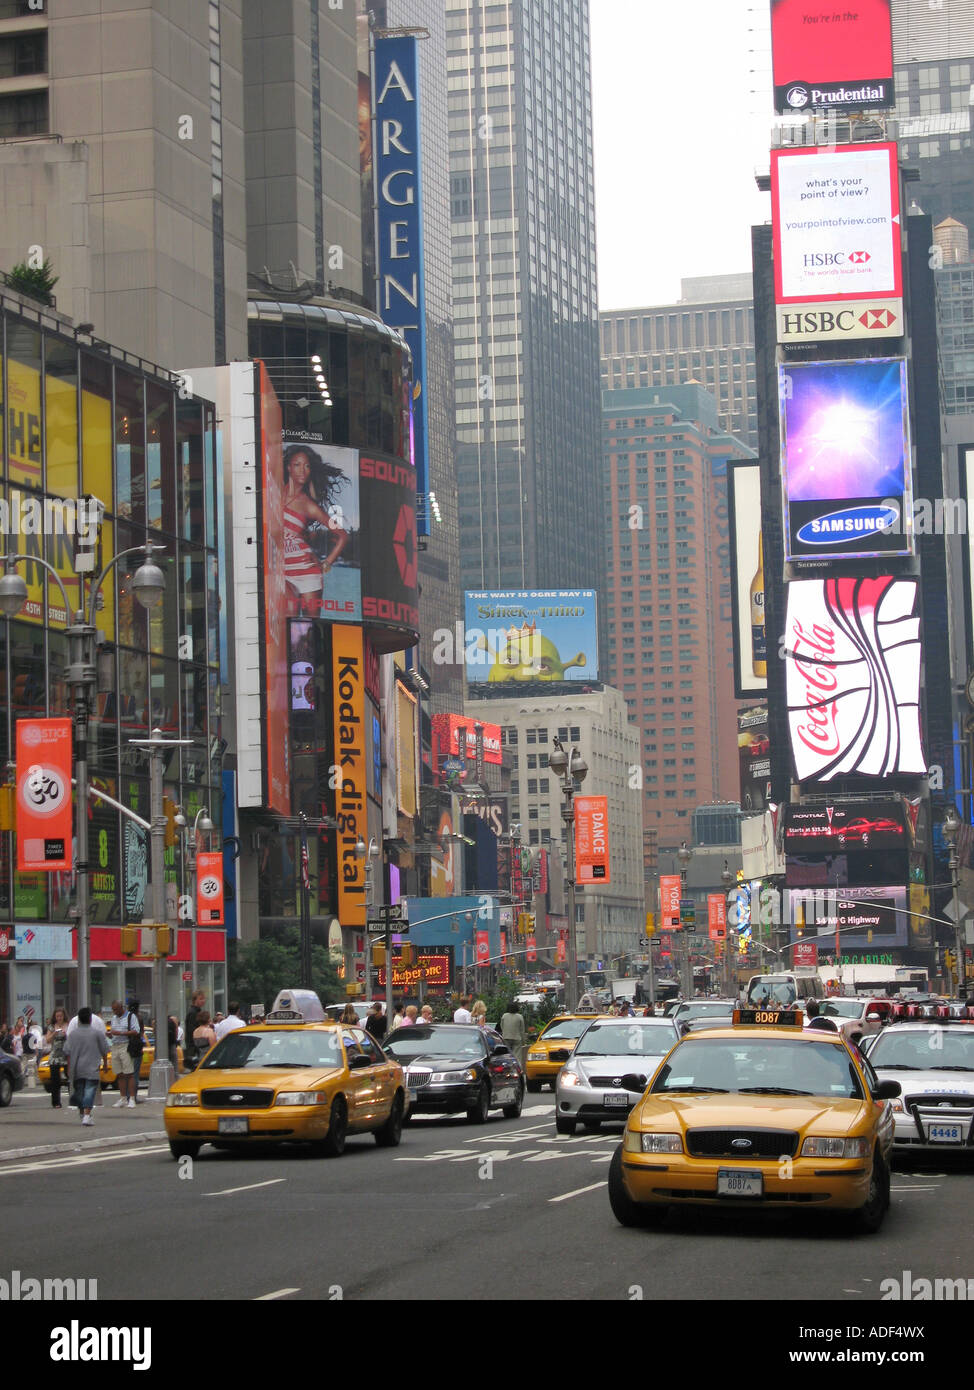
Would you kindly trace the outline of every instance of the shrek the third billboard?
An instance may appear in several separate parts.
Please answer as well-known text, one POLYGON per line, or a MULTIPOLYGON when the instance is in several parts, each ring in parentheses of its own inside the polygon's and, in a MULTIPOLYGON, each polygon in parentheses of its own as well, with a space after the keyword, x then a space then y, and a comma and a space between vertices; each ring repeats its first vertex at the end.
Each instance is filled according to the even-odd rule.
POLYGON ((598 678, 598 644, 595 590, 538 590, 466 591, 464 647, 468 685, 539 684, 567 681, 589 682, 598 678))

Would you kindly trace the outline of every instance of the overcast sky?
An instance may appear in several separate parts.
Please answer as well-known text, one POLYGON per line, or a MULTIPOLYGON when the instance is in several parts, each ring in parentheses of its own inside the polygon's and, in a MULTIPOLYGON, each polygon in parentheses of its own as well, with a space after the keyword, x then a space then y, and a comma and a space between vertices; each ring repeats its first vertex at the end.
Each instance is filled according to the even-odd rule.
POLYGON ((760 164, 767 171, 771 112, 768 0, 590 0, 594 121, 594 148, 600 309, 614 309, 672 302, 679 298, 681 277, 750 271, 750 225, 770 217, 770 198, 756 189, 753 173, 760 164))

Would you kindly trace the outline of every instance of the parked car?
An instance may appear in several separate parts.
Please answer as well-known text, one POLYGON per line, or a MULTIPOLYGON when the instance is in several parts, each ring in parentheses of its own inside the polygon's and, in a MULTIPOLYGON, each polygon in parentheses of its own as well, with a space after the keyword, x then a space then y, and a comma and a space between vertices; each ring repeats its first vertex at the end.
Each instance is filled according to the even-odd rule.
POLYGON ((421 1113, 446 1115, 464 1113, 469 1122, 479 1124, 485 1122, 491 1109, 501 1108, 506 1119, 520 1116, 526 1087, 524 1073, 518 1060, 495 1031, 475 1026, 435 1023, 414 1025, 394 1030, 383 1042, 384 1051, 403 1067, 412 1102, 408 1118, 421 1113))
POLYGON ((14 1094, 24 1088, 25 1079, 20 1060, 14 1056, 0 1050, 0 1108, 4 1108, 10 1105, 14 1094))

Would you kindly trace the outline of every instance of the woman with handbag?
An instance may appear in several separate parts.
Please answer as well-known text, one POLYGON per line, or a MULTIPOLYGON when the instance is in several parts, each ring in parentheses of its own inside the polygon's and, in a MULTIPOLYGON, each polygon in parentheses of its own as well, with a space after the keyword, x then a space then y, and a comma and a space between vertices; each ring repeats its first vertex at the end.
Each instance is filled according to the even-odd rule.
POLYGON ((68 1020, 65 1008, 59 1007, 54 1010, 45 1035, 45 1045, 49 1055, 51 1086, 52 1108, 61 1109, 61 1089, 66 1080, 67 1072, 67 1058, 65 1052, 67 1033, 68 1020))

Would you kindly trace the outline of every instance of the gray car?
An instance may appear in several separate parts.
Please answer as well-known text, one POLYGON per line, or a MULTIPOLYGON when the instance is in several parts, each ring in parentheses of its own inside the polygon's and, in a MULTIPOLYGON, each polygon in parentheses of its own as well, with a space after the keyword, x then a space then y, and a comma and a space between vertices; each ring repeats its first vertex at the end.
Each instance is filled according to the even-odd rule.
POLYGON ((672 1019, 608 1017, 593 1020, 581 1037, 570 1059, 558 1074, 556 1086, 556 1129, 559 1134, 572 1135, 580 1122, 590 1131, 598 1130, 603 1120, 625 1122, 629 1112, 641 1097, 649 1080, 668 1051, 680 1039, 677 1028, 672 1019))

